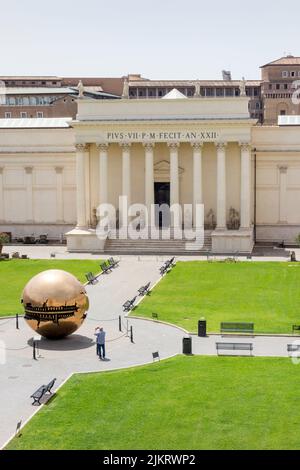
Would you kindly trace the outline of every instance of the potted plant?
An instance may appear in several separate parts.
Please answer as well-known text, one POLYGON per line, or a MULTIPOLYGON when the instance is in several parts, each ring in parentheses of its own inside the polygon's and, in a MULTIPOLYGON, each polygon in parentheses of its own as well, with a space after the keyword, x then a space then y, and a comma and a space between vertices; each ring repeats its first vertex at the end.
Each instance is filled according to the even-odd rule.
POLYGON ((3 245, 9 242, 9 236, 5 233, 0 233, 0 256, 2 253, 3 245))

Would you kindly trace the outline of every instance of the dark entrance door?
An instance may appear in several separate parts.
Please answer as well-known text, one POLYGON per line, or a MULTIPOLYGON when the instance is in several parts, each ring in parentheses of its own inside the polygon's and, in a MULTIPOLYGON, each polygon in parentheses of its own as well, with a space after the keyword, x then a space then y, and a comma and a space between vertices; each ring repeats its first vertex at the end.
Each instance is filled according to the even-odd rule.
MULTIPOLYGON (((155 182, 154 185, 155 200, 155 204, 159 206, 165 205, 170 206, 170 183, 168 182, 155 182)), ((155 222, 156 226, 159 226, 160 228, 164 226, 169 226, 170 222, 170 217, 169 210, 167 215, 163 221, 162 212, 163 211, 159 210, 156 206, 155 218, 155 222)))

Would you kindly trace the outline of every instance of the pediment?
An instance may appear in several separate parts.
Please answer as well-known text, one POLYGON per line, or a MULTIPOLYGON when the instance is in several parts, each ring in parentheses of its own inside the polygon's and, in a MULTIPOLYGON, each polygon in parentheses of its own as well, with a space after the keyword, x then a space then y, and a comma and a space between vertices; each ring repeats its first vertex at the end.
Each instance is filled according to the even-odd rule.
MULTIPOLYGON (((155 176, 160 176, 164 175, 169 176, 170 174, 170 162, 166 160, 162 160, 154 164, 154 172, 155 176)), ((179 167, 179 175, 182 175, 184 171, 185 170, 181 167, 179 167)))

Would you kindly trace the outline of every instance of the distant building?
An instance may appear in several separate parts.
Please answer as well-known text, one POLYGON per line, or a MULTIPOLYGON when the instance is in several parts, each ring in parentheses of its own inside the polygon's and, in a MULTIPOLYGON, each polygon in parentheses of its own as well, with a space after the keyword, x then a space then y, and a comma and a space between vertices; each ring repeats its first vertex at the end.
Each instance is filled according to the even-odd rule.
POLYGON ((294 57, 290 55, 289 56, 280 58, 261 67, 262 73, 262 79, 261 86, 264 112, 264 116, 263 120, 264 124, 276 124, 278 116, 283 115, 300 115, 300 106, 293 103, 292 99, 293 95, 298 89, 300 90, 300 57, 294 57), (296 81, 299 81, 298 85, 296 81))
MULTIPOLYGON (((0 81, 5 84, 5 102, 0 102, 0 118, 49 118, 70 117, 75 118, 77 111, 78 82, 82 80, 85 90, 85 96, 97 99, 102 99, 122 96, 125 77, 110 78, 100 77, 89 78, 75 77, 69 78, 34 76, 36 77, 0 77, 0 81)), ((249 98, 249 111, 251 118, 257 119, 259 124, 276 124, 279 115, 295 115, 300 114, 300 106, 292 104, 292 97, 297 87, 296 80, 300 80, 300 58, 289 55, 269 63, 261 67, 262 73, 261 80, 245 80, 246 94, 249 98)), ((128 74, 129 99, 155 99, 163 97, 175 88, 188 98, 198 97, 209 98, 231 98, 240 96, 240 80, 231 80, 231 72, 223 70, 222 74, 223 80, 151 80, 143 77, 139 74, 128 74)))

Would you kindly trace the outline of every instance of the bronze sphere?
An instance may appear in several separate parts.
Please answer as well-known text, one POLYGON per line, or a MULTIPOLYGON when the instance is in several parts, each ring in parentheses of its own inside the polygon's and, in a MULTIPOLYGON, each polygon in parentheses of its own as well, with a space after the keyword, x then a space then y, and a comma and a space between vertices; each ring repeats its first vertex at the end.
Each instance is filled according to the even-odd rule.
POLYGON ((86 312, 89 307, 89 301, 84 286, 71 274, 65 271, 52 269, 42 272, 32 278, 27 284, 24 289, 21 301, 24 307, 25 313, 25 319, 30 327, 39 334, 47 338, 56 339, 65 337, 75 332, 82 324, 86 317, 86 312))

